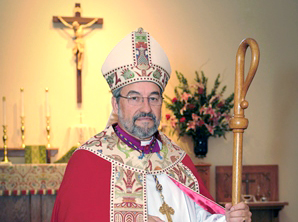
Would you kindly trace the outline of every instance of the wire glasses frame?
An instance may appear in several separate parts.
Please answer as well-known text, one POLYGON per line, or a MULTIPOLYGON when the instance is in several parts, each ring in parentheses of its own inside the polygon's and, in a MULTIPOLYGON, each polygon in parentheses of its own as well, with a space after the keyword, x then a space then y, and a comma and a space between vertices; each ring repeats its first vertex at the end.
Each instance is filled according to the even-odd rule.
POLYGON ((144 103, 144 99, 146 98, 149 104, 153 106, 158 106, 162 105, 163 97, 159 96, 154 96, 144 97, 136 95, 134 96, 125 96, 119 95, 120 99, 121 98, 127 99, 129 104, 131 105, 138 106, 142 105, 144 103))

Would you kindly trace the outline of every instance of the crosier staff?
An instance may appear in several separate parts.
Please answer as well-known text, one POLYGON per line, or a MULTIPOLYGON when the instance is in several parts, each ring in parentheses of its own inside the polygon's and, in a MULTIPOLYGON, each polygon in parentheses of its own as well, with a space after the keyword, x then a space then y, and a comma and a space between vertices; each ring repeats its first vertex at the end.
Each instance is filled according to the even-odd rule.
POLYGON ((258 67, 260 54, 259 49, 257 42, 254 39, 248 38, 242 41, 239 46, 236 56, 236 73, 235 77, 234 100, 234 114, 229 123, 230 128, 233 129, 234 138, 233 143, 233 170, 232 193, 232 204, 234 205, 240 202, 241 189, 242 173, 242 161, 243 139, 243 134, 248 125, 248 119, 244 117, 244 109, 248 108, 248 103, 245 99, 248 89, 254 77, 258 67), (247 76, 244 83, 244 74, 245 54, 248 47, 252 48, 251 49, 251 59, 250 68, 247 76))

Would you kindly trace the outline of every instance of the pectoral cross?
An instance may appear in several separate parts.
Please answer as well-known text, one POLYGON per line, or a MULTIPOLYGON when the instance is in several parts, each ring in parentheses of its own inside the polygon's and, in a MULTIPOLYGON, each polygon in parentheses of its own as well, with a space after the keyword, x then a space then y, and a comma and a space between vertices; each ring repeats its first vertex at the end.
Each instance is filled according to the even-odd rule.
POLYGON ((172 222, 171 214, 172 216, 175 212, 174 209, 164 202, 163 203, 159 210, 161 213, 166 215, 168 222, 172 222))
POLYGON ((82 79, 81 75, 82 71, 82 67, 84 51, 84 43, 83 39, 84 35, 83 32, 84 28, 88 28, 94 24, 103 24, 103 19, 101 18, 85 18, 81 17, 81 10, 80 3, 76 3, 75 6, 74 13, 75 11, 75 16, 73 17, 69 17, 53 16, 53 22, 56 23, 60 23, 60 22, 66 26, 66 27, 71 28, 74 30, 74 43, 75 45, 73 49, 73 53, 75 56, 76 63, 77 77, 77 103, 82 103, 82 79))

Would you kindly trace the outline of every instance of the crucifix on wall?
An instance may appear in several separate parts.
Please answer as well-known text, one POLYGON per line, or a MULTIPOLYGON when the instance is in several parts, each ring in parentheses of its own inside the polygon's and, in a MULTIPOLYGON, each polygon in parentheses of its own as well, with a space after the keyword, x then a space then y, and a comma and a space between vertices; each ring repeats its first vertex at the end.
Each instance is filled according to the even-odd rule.
POLYGON ((83 30, 86 28, 90 27, 95 24, 103 24, 103 19, 101 18, 87 18, 81 17, 81 10, 80 3, 75 3, 75 10, 74 8, 75 16, 73 17, 69 17, 53 16, 53 22, 56 23, 61 23, 67 27, 70 28, 74 30, 74 38, 73 36, 74 42, 73 53, 75 57, 76 66, 77 78, 77 103, 82 103, 82 68, 84 52, 84 41, 83 39, 84 35, 83 30))

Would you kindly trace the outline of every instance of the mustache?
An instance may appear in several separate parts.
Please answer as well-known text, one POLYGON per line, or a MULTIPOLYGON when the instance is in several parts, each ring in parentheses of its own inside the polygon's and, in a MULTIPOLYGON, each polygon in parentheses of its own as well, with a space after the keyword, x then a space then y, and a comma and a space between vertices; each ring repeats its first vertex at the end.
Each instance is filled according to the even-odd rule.
POLYGON ((143 117, 151 117, 155 123, 156 119, 156 116, 154 114, 150 113, 140 112, 142 113, 136 114, 133 118, 133 122, 135 122, 138 118, 143 117))

